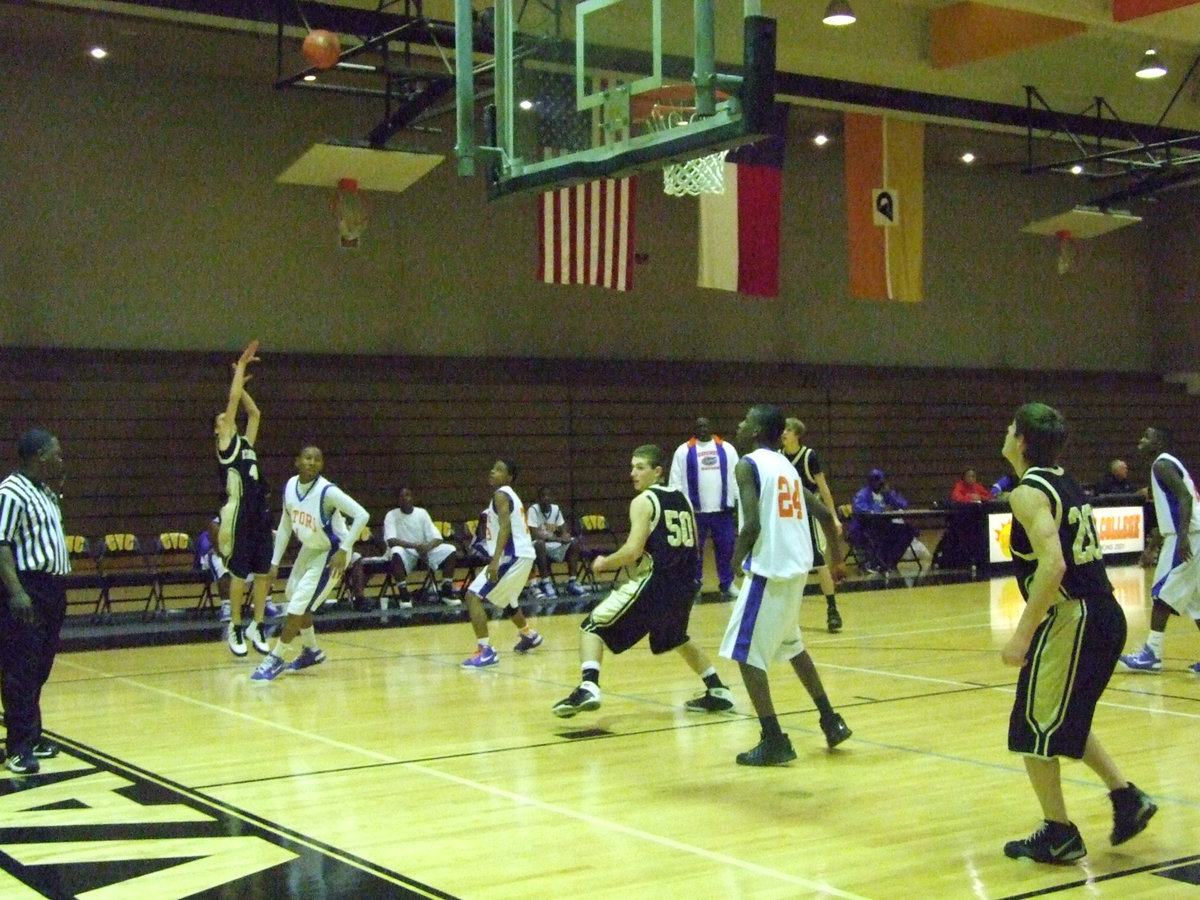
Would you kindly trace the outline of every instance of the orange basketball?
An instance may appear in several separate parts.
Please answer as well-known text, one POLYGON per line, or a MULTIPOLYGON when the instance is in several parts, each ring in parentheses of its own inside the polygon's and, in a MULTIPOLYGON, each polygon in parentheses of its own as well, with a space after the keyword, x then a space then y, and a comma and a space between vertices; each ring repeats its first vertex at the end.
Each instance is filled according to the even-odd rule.
POLYGON ((335 33, 322 29, 316 29, 309 32, 304 39, 302 47, 302 54, 309 63, 319 69, 329 69, 337 63, 341 50, 339 39, 335 33))

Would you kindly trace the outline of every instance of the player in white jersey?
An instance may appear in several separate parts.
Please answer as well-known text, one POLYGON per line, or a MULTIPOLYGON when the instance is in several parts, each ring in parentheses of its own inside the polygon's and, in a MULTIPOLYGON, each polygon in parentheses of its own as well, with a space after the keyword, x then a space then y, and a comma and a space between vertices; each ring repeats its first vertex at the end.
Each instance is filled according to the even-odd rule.
MULTIPOLYGON (((1163 643, 1167 623, 1172 615, 1187 615, 1200 627, 1200 498, 1190 474, 1178 459, 1166 451, 1170 444, 1171 432, 1163 427, 1150 427, 1145 430, 1138 444, 1140 453, 1155 456, 1151 471, 1151 483, 1157 521, 1157 531, 1147 549, 1148 555, 1153 553, 1154 542, 1162 541, 1151 590, 1153 603, 1150 630, 1145 646, 1137 653, 1120 656, 1120 660, 1127 668, 1135 671, 1160 672, 1163 667, 1163 643)), ((1188 668, 1193 674, 1200 674, 1200 661, 1188 668)))
POLYGON ((254 681, 271 681, 286 668, 294 672, 324 662, 325 654, 317 647, 312 614, 339 584, 354 548, 350 535, 362 534, 369 518, 368 511, 348 495, 322 476, 323 454, 319 447, 308 445, 302 448, 295 462, 298 474, 289 480, 284 491, 283 511, 276 534, 269 579, 273 582, 291 537, 295 535, 301 546, 285 588, 286 619, 270 653, 251 676, 254 681), (285 664, 284 656, 297 634, 302 638, 303 649, 291 664, 285 664))
POLYGON ((744 453, 734 469, 740 498, 740 525, 733 559, 734 567, 750 573, 742 583, 719 654, 738 662, 748 695, 763 729, 759 745, 736 757, 739 764, 757 766, 780 764, 796 758, 790 740, 779 726, 770 691, 766 670, 772 662, 788 660, 820 712, 820 723, 830 749, 852 736, 849 728, 831 706, 813 662, 802 641, 799 625, 800 600, 814 558, 806 515, 816 515, 826 535, 832 571, 837 579, 844 575, 843 555, 833 516, 803 484, 793 464, 778 451, 785 419, 777 407, 759 404, 751 408, 738 428, 737 441, 744 453))
POLYGON ((521 500, 511 486, 516 477, 516 468, 510 461, 496 460, 487 478, 494 492, 488 507, 484 512, 484 542, 490 561, 471 583, 466 592, 466 599, 471 622, 477 641, 476 653, 462 663, 462 668, 481 668, 498 664, 498 653, 490 643, 487 612, 483 606, 484 598, 510 615, 519 632, 519 639, 514 652, 524 653, 540 645, 543 639, 529 624, 519 606, 520 595, 527 583, 536 556, 521 500))

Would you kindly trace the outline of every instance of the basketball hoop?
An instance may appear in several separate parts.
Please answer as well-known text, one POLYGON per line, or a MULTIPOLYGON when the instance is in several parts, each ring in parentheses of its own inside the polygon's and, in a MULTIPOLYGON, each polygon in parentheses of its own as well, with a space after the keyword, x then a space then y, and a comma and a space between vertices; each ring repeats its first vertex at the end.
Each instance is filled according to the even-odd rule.
POLYGON ((1077 243, 1071 231, 1067 229, 1061 229, 1056 231, 1054 236, 1057 242, 1057 253, 1056 266, 1058 274, 1065 275, 1075 267, 1077 243))
MULTIPOLYGON (((651 132, 663 133, 672 129, 688 127, 696 116, 695 87, 691 85, 674 85, 634 95, 631 99, 631 116, 634 122, 643 122, 651 132)), ((663 168, 664 193, 671 196, 697 196, 701 194, 724 194, 724 163, 728 149, 686 161, 666 163, 663 168)), ((716 98, 719 102, 729 96, 717 91, 716 98)))
POLYGON ((359 239, 367 224, 366 206, 358 186, 357 180, 353 178, 340 178, 333 200, 334 217, 339 231, 340 246, 344 249, 358 249, 359 239))

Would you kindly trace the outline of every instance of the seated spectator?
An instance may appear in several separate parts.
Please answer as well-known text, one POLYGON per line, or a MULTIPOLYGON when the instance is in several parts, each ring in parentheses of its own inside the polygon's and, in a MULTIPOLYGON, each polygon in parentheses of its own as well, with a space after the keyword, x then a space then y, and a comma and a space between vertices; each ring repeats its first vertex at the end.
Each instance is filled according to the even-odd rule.
POLYGON ((551 573, 551 562, 566 562, 568 569, 567 593, 573 596, 583 596, 587 591, 578 583, 577 578, 581 565, 581 548, 579 538, 571 535, 559 506, 553 503, 549 488, 543 488, 539 491, 537 503, 528 508, 526 517, 533 541, 540 580, 535 588, 535 599, 555 598, 557 593, 551 573))
POLYGON ((405 486, 400 492, 400 506, 388 512, 383 522, 383 535, 389 557, 392 577, 399 588, 401 602, 411 602, 405 584, 408 574, 419 565, 431 571, 440 571, 442 576, 441 590, 430 596, 431 601, 439 599, 448 605, 461 605, 452 582, 457 559, 456 548, 439 533, 425 508, 415 507, 413 491, 405 486))
MULTIPOLYGON (((379 565, 388 563, 387 557, 365 556, 358 549, 352 549, 347 567, 343 577, 343 581, 349 592, 352 609, 362 611, 368 609, 370 605, 365 595, 367 577, 366 568, 369 564, 379 565)), ((371 541, 372 535, 369 527, 364 529, 355 543, 355 548, 360 544, 371 541)), ((325 603, 336 603, 336 597, 331 596, 325 603)))
POLYGON ((968 468, 963 471, 961 476, 954 486, 951 493, 951 501, 957 503, 974 503, 986 501, 992 498, 992 492, 977 480, 976 469, 968 468))
POLYGON ((992 499, 992 492, 978 481, 975 468, 966 468, 956 482, 950 494, 951 507, 947 522, 947 528, 935 552, 934 559, 938 567, 948 569, 977 567, 983 564, 986 551, 986 537, 983 519, 985 513, 978 507, 982 502, 992 499))
POLYGON ((853 516, 847 535, 860 559, 867 558, 866 568, 876 571, 891 571, 896 569, 900 559, 911 545, 919 559, 927 560, 932 556, 918 538, 918 531, 900 518, 885 517, 873 514, 901 511, 909 506, 908 501, 896 491, 888 487, 885 474, 880 469, 872 469, 868 475, 866 485, 857 492, 852 503, 853 516))
POLYGON ((1108 472, 1097 484, 1094 491, 1094 495, 1138 494, 1145 498, 1148 490, 1144 487, 1139 489, 1130 482, 1128 476, 1129 472, 1127 463, 1120 459, 1113 459, 1110 463, 1108 472))

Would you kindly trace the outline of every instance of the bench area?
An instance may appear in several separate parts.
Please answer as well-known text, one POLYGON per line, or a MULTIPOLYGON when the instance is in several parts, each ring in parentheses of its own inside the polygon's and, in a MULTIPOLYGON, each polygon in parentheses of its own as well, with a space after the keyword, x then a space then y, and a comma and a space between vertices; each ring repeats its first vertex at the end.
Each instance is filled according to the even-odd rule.
MULTIPOLYGON (((987 485, 1006 472, 999 450, 1013 409, 1027 399, 1041 399, 1063 410, 1072 432, 1064 462, 1080 481, 1095 481, 1115 455, 1129 461, 1135 483, 1145 484, 1147 461, 1136 459, 1136 440, 1145 426, 1158 422, 1174 429, 1176 450, 1185 461, 1200 467, 1200 398, 1156 374, 876 368, 718 363, 435 358, 274 354, 264 348, 249 386, 264 415, 258 442, 260 460, 273 493, 282 489, 301 445, 311 442, 323 447, 327 476, 370 509, 375 528, 407 484, 436 520, 476 520, 489 497, 486 474, 496 457, 510 458, 520 470, 515 487, 528 505, 546 485, 569 516, 602 515, 619 536, 627 526, 629 452, 641 443, 658 443, 668 455, 691 434, 696 416, 707 415, 718 433, 731 438, 750 402, 771 402, 807 422, 809 444, 819 449, 837 503, 848 503, 871 467, 883 468, 894 487, 919 507, 945 500, 959 471, 971 465, 987 485)), ((198 534, 222 503, 212 436, 213 417, 224 406, 233 351, 218 353, 0 349, 0 410, 10 426, 9 467, 15 467, 15 435, 36 424, 59 435, 68 469, 63 503, 68 532, 87 538, 94 548, 108 534, 134 534, 144 555, 152 555, 161 534, 198 534)), ((202 602, 188 585, 167 592, 150 583, 134 586, 130 606, 161 610, 202 602)), ((71 612, 95 613, 81 601, 71 612)))

